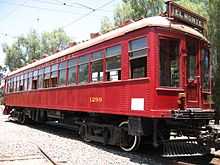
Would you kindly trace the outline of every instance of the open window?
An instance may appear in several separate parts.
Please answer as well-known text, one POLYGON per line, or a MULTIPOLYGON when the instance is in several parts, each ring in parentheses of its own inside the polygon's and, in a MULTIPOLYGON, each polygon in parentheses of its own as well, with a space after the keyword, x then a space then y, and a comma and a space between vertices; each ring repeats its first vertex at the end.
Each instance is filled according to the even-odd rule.
POLYGON ((10 85, 9 92, 14 92, 14 78, 10 78, 10 85))
POLYGON ((24 89, 24 75, 22 74, 19 79, 19 91, 23 91, 24 89))
POLYGON ((79 58, 79 83, 87 83, 88 81, 88 74, 89 60, 89 55, 86 55, 79 58))
POLYGON ((107 81, 113 81, 120 80, 121 78, 121 45, 117 45, 106 49, 106 67, 107 81))
POLYGON ((44 71, 44 82, 43 87, 45 88, 49 88, 50 86, 50 66, 49 66, 45 68, 44 71))
POLYGON ((37 86, 38 82, 37 84, 38 80, 38 70, 35 70, 33 74, 32 85, 32 89, 37 89, 37 86))
POLYGON ((76 82, 76 70, 77 60, 76 59, 72 59, 68 61, 68 84, 75 84, 76 82))
POLYGON ((53 66, 52 64, 51 75, 51 87, 57 87, 58 83, 58 64, 54 64, 53 66))
POLYGON ((15 89, 13 91, 15 92, 16 91, 17 83, 17 77, 12 78, 15 79, 13 81, 14 85, 13 89, 15 89))
POLYGON ((129 51, 130 69, 130 77, 131 79, 138 78, 146 77, 147 75, 147 47, 148 49, 147 39, 145 38, 138 38, 140 39, 136 39, 129 42, 129 51))
POLYGON ((44 69, 40 69, 38 73, 38 88, 43 88, 44 74, 44 69))
POLYGON ((7 93, 13 92, 11 91, 12 85, 12 79, 10 77, 7 81, 7 85, 8 83, 7 88, 7 93))
POLYGON ((24 90, 27 91, 28 87, 28 73, 25 73, 24 76, 24 90))
POLYGON ((160 39, 160 86, 167 87, 178 87, 179 85, 179 40, 175 39, 164 38, 160 39))
POLYGON ((19 91, 19 87, 20 77, 18 75, 16 78, 16 91, 19 91))
POLYGON ((32 88, 32 82, 33 72, 29 72, 28 77, 28 90, 31 90, 32 88))
POLYGON ((59 64, 59 82, 58 80, 59 86, 62 86, 66 84, 66 68, 67 62, 63 62, 59 64))
POLYGON ((92 54, 92 59, 91 66, 92 70, 91 72, 92 82, 102 81, 103 79, 103 56, 102 51, 98 51, 100 52, 96 52, 92 54))

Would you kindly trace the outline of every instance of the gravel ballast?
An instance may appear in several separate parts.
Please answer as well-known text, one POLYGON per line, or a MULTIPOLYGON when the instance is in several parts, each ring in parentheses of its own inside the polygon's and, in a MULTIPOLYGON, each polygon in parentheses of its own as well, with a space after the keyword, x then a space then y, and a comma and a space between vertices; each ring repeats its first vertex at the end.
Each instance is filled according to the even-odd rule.
POLYGON ((0 158, 8 157, 31 156, 39 154, 38 146, 55 162, 58 164, 88 165, 132 165, 143 164, 156 165, 171 164, 166 160, 161 158, 157 152, 153 153, 150 151, 134 153, 127 153, 120 150, 119 148, 110 146, 104 146, 101 144, 93 143, 86 143, 80 140, 76 133, 59 128, 54 128, 50 126, 34 124, 22 125, 15 122, 8 122, 8 116, 2 115, 2 110, 0 110, 0 158))

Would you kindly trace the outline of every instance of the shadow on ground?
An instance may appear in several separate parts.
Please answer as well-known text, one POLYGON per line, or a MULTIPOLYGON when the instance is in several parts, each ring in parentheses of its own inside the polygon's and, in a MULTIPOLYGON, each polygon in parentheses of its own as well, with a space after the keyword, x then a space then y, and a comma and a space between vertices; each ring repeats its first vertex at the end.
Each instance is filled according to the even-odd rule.
MULTIPOLYGON (((89 143, 85 143, 87 144, 105 151, 114 154, 127 158, 132 162, 140 164, 155 165, 170 165, 181 164, 185 164, 208 165, 211 160, 211 155, 200 157, 195 157, 175 158, 164 158, 160 156, 161 154, 161 149, 156 149, 154 148, 150 145, 145 145, 141 147, 139 151, 130 153, 124 152, 120 150, 120 148, 112 146, 105 146, 99 143, 93 142, 89 143)), ((78 135, 78 133, 74 131, 69 130, 59 126, 45 125, 47 124, 37 123, 29 123, 25 125, 22 125, 16 122, 12 122, 17 125, 21 126, 25 126, 52 134, 62 137, 72 139, 83 142, 78 135)), ((6 122, 10 122, 12 121, 4 121, 6 122)))

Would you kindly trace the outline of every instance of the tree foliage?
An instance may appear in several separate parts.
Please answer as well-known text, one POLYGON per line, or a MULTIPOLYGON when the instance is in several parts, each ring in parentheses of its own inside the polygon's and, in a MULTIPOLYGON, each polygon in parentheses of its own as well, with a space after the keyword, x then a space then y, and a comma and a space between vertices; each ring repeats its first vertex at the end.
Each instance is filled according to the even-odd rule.
POLYGON ((205 17, 208 18, 208 0, 175 0, 175 2, 179 4, 192 11, 196 12, 196 13, 205 17))
POLYGON ((218 0, 210 0, 209 3, 209 25, 209 35, 211 43, 211 51, 213 59, 214 77, 214 89, 213 91, 214 97, 213 97, 216 104, 219 109, 220 107, 220 67, 220 20, 219 22, 220 14, 220 1, 218 0))
POLYGON ((11 71, 23 66, 28 63, 34 62, 33 61, 33 60, 41 58, 42 55, 45 54, 51 55, 52 54, 59 50, 63 50, 67 45, 69 43, 70 39, 64 31, 63 29, 58 29, 51 32, 45 32, 41 35, 38 34, 35 30, 31 30, 26 36, 20 36, 10 45, 9 45, 5 43, 2 45, 3 49, 3 51, 6 55, 5 64, 11 71))
POLYGON ((42 45, 42 52, 46 54, 48 54, 50 55, 59 50, 61 50, 65 49, 65 48, 70 41, 70 38, 68 37, 63 29, 60 28, 51 32, 44 32, 42 35, 41 43, 42 45))
MULTIPOLYGON (((114 11, 114 19, 113 23, 108 20, 109 21, 102 21, 101 24, 101 30, 99 30, 103 33, 105 33, 109 31, 109 26, 112 29, 119 26, 125 21, 131 19, 135 20, 139 20, 140 18, 152 16, 160 14, 163 11, 164 7, 164 1, 162 0, 123 0, 121 4, 118 5, 114 11)), ((104 19, 107 20, 107 18, 104 19)))
MULTIPOLYGON (((120 26, 122 23, 129 19, 138 20, 145 17, 155 16, 160 14, 164 12, 166 7, 164 1, 165 0, 123 0, 116 8, 114 12, 114 21, 112 22, 107 18, 105 17, 101 23, 101 28, 100 32, 105 33, 116 27, 120 26)), ((208 0, 175 0, 175 2, 203 16, 208 17, 208 0)))

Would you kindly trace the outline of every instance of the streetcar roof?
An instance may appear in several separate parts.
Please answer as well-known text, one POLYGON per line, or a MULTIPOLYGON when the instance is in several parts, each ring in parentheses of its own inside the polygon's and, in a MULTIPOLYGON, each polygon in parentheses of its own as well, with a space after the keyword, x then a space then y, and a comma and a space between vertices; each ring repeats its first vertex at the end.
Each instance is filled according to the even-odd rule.
POLYGON ((37 66, 53 60, 61 57, 78 51, 98 44, 111 39, 122 36, 127 33, 130 32, 146 27, 158 27, 169 28, 187 33, 195 36, 207 41, 206 37, 201 33, 194 29, 188 26, 170 21, 167 17, 158 16, 155 16, 151 17, 145 18, 125 26, 121 27, 92 39, 61 51, 54 54, 50 56, 44 58, 20 68, 14 71, 9 73, 8 76, 14 75, 15 74, 37 66))

